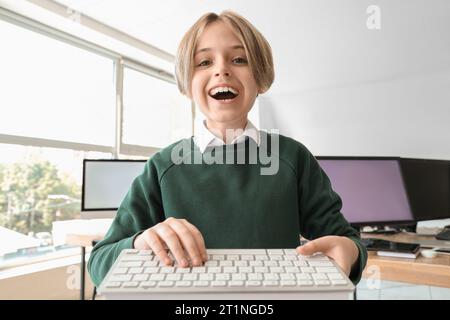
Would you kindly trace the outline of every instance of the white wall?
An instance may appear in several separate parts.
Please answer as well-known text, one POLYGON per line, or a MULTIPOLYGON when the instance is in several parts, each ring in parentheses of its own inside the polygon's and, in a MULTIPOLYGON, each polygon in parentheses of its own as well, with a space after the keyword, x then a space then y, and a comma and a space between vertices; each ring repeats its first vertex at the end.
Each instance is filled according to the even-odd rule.
POLYGON ((265 96, 260 97, 260 128, 277 128, 280 132, 302 142, 316 155, 352 155, 393 156, 446 159, 450 159, 450 67, 439 72, 418 74, 407 77, 389 79, 349 86, 265 96))

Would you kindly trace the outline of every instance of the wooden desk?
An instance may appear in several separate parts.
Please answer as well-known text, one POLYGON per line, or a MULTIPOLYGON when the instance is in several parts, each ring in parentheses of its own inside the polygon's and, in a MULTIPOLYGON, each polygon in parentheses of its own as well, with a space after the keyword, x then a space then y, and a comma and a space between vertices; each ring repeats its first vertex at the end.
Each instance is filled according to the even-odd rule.
MULTIPOLYGON (((450 254, 439 254, 434 258, 426 258, 420 255, 415 259, 387 257, 378 256, 375 251, 369 252, 367 265, 363 273, 363 278, 370 278, 374 276, 373 271, 379 268, 381 280, 386 280, 404 282, 417 284, 444 287, 450 288, 450 254)), ((419 236, 413 233, 400 233, 391 235, 362 234, 362 238, 376 238, 398 242, 413 243, 418 243, 428 247, 433 243, 440 244, 444 247, 448 247, 448 242, 435 240, 432 236, 419 236)))

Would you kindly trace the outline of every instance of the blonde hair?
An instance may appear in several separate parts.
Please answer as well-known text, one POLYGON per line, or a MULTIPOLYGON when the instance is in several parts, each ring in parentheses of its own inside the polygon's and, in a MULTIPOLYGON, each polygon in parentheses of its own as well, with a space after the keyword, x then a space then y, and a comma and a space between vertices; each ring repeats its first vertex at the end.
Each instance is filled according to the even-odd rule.
POLYGON ((248 62, 260 93, 266 92, 270 87, 274 80, 274 72, 272 52, 270 45, 261 33, 246 19, 234 12, 226 10, 219 15, 212 13, 205 14, 186 32, 179 45, 177 52, 175 66, 175 72, 177 85, 181 93, 189 97, 191 84, 194 68, 194 56, 198 39, 208 25, 216 21, 221 21, 227 24, 231 28, 242 43, 244 47, 248 62))

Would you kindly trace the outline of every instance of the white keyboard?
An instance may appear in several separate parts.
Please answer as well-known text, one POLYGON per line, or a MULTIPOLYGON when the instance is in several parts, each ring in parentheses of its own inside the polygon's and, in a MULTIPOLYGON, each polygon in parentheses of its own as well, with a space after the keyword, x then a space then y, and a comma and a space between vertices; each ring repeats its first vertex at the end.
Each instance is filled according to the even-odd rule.
POLYGON ((272 299, 353 299, 354 286, 348 278, 332 260, 323 255, 316 255, 307 257, 298 255, 294 249, 207 249, 208 259, 203 266, 183 268, 179 267, 176 263, 172 266, 166 266, 150 251, 128 249, 123 250, 106 276, 98 291, 107 299, 272 299))

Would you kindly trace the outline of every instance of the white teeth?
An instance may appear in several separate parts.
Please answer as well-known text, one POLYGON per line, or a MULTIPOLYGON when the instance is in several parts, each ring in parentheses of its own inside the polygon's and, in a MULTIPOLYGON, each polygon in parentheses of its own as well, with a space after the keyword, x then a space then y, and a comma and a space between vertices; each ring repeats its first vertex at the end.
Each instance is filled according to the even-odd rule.
POLYGON ((212 96, 213 96, 219 92, 232 92, 232 93, 237 95, 238 93, 238 91, 230 87, 217 87, 211 90, 210 90, 209 94, 212 96))

